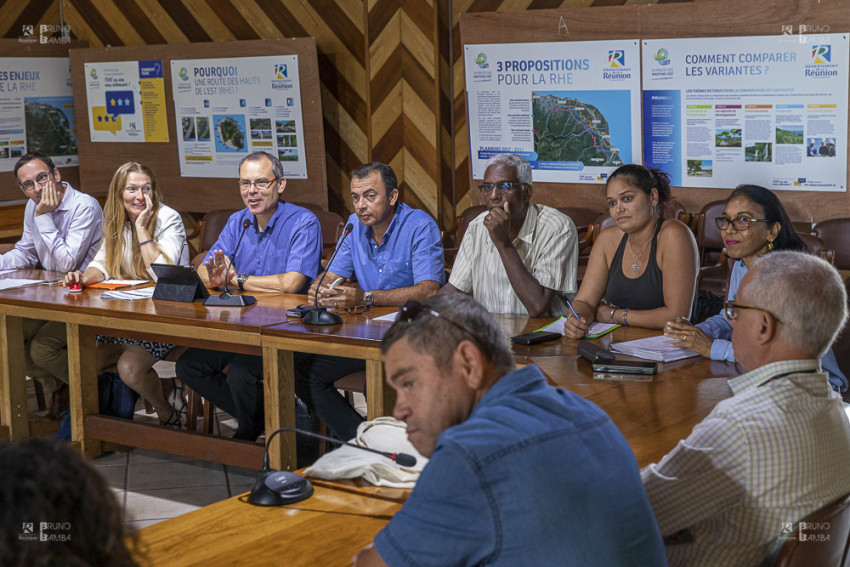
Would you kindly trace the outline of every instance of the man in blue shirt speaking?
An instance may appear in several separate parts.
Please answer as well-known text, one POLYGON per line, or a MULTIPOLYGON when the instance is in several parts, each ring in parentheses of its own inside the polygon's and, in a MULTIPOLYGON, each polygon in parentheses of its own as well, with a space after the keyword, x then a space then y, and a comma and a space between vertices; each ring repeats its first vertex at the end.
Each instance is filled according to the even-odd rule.
MULTIPOLYGON (((281 200, 286 183, 281 162, 270 154, 260 151, 248 155, 240 162, 238 186, 246 208, 232 215, 211 250, 212 255, 198 269, 198 274, 208 287, 221 287, 226 278, 230 287, 255 292, 304 293, 319 270, 322 251, 321 227, 315 215, 306 209, 281 200), (228 272, 228 266, 240 236, 244 231, 244 236, 228 272), (249 228, 243 228, 244 220, 251 222, 249 228)), ((234 438, 254 441, 264 429, 262 357, 201 349, 189 349, 179 359, 176 366, 177 377, 194 390, 237 419, 239 424, 234 438)))
POLYGON ((409 302, 382 341, 388 382, 398 394, 393 416, 406 422, 408 439, 420 453, 430 458, 408 500, 370 545, 356 555, 355 566, 546 565, 594 567, 630 565, 649 567, 666 565, 663 543, 641 483, 636 460, 625 439, 607 415, 594 404, 566 390, 549 386, 543 373, 534 365, 516 371, 512 351, 500 326, 482 306, 465 294, 439 294, 421 303, 409 302))
MULTIPOLYGON (((442 246, 438 226, 432 217, 425 212, 398 202, 397 178, 391 167, 381 163, 373 162, 362 166, 351 173, 351 195, 354 211, 349 220, 354 230, 341 244, 321 288, 317 292, 315 283, 310 290, 309 299, 312 304, 318 292, 319 305, 350 310, 370 306, 399 306, 410 300, 423 300, 437 292, 445 280, 442 246), (347 282, 331 290, 331 283, 341 277, 347 282)), ((365 369, 365 361, 330 356, 298 354, 295 359, 296 394, 308 405, 339 439, 348 440, 354 437, 362 418, 345 400, 334 387, 334 382, 342 377, 365 369)))

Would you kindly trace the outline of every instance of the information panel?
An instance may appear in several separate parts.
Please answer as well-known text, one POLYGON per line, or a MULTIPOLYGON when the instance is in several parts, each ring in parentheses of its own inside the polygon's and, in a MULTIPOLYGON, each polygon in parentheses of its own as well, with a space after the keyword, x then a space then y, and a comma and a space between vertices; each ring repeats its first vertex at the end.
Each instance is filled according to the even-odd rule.
POLYGON ((85 63, 86 86, 91 142, 169 142, 168 135, 162 60, 148 61, 131 61, 96 63, 85 63))
POLYGON ((13 58, 0 58, 0 171, 13 171, 15 162, 27 151, 37 151, 49 155, 57 166, 78 166, 77 139, 69 61, 68 57, 17 57, 13 58))
POLYGON ((472 178, 482 180, 487 159, 504 151, 521 155, 531 163, 534 181, 590 183, 604 182, 610 172, 620 165, 639 159, 641 154, 640 117, 640 60, 638 40, 614 40, 610 41, 465 45, 465 64, 472 178))
POLYGON ((846 34, 818 35, 815 43, 801 42, 806 36, 771 36, 651 40, 643 41, 644 129, 645 164, 668 171, 675 186, 728 188, 747 182, 775 189, 819 191, 845 191, 847 174, 848 38, 846 34))
POLYGON ((287 178, 307 179, 297 55, 277 55, 276 56, 214 59, 173 60, 171 66, 181 172, 184 177, 234 178, 239 161, 250 152, 261 150, 279 156, 287 178))

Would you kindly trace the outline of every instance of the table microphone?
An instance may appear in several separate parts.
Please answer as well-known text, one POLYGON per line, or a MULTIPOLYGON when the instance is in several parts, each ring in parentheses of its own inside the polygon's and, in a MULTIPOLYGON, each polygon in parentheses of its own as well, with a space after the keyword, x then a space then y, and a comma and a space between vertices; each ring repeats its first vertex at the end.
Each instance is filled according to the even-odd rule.
POLYGON ((248 295, 234 295, 230 294, 228 288, 229 272, 231 268, 242 239, 245 233, 252 223, 247 217, 242 224, 243 229, 237 242, 237 245, 231 257, 225 272, 224 287, 223 291, 218 295, 210 295, 203 303, 204 306, 224 307, 242 307, 251 305, 256 303, 256 298, 248 295))
POLYGON ((349 446, 354 448, 379 454, 392 460, 401 466, 412 467, 416 465, 416 457, 405 453, 390 453, 338 440, 333 438, 296 428, 287 428, 276 429, 267 439, 264 457, 263 468, 259 471, 254 485, 248 497, 248 502, 255 505, 264 506, 278 506, 298 502, 310 497, 314 491, 312 484, 308 479, 290 471, 278 471, 269 468, 269 446, 274 437, 281 432, 291 432, 328 441, 336 444, 349 446))
POLYGON ((353 231, 353 223, 348 223, 322 275, 316 288, 316 292, 314 300, 314 307, 310 311, 306 312, 302 320, 304 324, 315 325, 334 325, 342 323, 342 319, 336 314, 328 312, 325 307, 319 307, 318 302, 318 293, 322 283, 330 268, 334 259, 346 237, 353 231))

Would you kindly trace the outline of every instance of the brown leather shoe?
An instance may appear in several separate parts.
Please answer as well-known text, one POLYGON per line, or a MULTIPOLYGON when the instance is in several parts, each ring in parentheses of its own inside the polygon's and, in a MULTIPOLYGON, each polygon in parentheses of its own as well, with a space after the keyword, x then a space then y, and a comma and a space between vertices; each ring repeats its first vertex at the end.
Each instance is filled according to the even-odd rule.
POLYGON ((52 394, 50 404, 45 416, 48 419, 53 420, 57 420, 62 412, 69 409, 69 386, 66 384, 52 394))

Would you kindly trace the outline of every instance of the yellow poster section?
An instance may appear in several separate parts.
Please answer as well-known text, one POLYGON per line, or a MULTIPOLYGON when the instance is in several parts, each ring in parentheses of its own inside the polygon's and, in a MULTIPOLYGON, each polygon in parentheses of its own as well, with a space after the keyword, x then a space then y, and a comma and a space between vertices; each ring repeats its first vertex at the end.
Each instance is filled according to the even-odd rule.
POLYGON ((169 142, 167 117, 166 112, 164 78, 140 78, 140 99, 143 115, 143 122, 146 142, 169 142))

